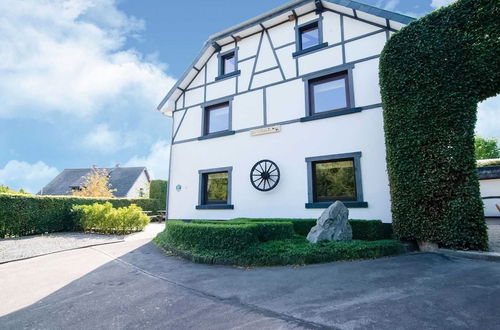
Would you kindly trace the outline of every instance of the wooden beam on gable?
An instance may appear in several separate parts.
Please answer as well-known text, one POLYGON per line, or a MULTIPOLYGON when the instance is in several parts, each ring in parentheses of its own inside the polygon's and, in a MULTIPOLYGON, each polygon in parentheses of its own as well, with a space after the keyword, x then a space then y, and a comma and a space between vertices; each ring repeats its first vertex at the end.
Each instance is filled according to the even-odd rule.
POLYGON ((219 52, 221 50, 221 46, 216 42, 214 42, 213 41, 212 46, 215 50, 217 52, 219 52))
POLYGON ((315 4, 316 10, 315 9, 316 14, 318 14, 322 13, 325 9, 321 1, 322 0, 315 0, 315 4))

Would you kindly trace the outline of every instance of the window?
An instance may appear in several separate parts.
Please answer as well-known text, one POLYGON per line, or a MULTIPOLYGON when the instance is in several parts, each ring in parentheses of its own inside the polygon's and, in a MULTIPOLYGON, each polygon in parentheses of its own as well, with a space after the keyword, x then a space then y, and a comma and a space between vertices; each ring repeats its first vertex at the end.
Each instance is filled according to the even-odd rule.
POLYGON ((238 47, 234 48, 234 49, 224 52, 218 54, 219 68, 218 76, 215 79, 216 81, 233 77, 240 74, 240 70, 238 70, 238 57, 237 55, 238 47))
POLYGON ((231 205, 231 177, 232 167, 224 167, 226 168, 221 168, 205 170, 200 170, 199 173, 200 177, 199 204, 196 208, 199 209, 232 209, 234 205, 231 205))
POLYGON ((332 202, 337 200, 346 201, 356 201, 356 190, 354 164, 354 158, 337 160, 312 162, 314 202, 332 202))
POLYGON ((294 57, 301 56, 308 53, 322 49, 328 46, 328 42, 323 42, 323 38, 322 17, 316 19, 295 27, 296 41, 296 51, 291 55, 294 57))
POLYGON ((205 107, 204 128, 204 135, 212 134, 217 132, 226 131, 230 129, 230 107, 229 102, 225 102, 205 107))
POLYGON ((304 50, 311 47, 316 46, 320 44, 320 33, 319 29, 318 22, 315 22, 310 24, 303 26, 299 28, 299 46, 300 46, 299 50, 304 50))
POLYGON ((348 75, 346 71, 334 74, 310 80, 309 81, 309 103, 310 115, 330 111, 341 110, 350 108, 350 104, 348 82, 348 75))
POLYGON ((222 56, 222 60, 221 64, 222 66, 221 70, 221 74, 228 74, 233 72, 236 71, 236 65, 235 54, 236 53, 232 52, 222 56))
POLYGON ((324 156, 306 158, 308 173, 308 203, 306 203, 306 208, 327 208, 332 202, 341 201, 349 207, 367 207, 367 203, 363 201, 363 197, 360 164, 361 152, 350 153, 324 156))
POLYGON ((203 204, 227 204, 228 192, 228 172, 217 172, 215 173, 209 173, 203 174, 203 204))

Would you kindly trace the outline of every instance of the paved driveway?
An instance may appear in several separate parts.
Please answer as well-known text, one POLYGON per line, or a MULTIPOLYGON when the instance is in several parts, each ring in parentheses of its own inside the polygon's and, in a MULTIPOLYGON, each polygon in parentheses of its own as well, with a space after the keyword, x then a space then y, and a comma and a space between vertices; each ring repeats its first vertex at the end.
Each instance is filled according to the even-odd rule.
POLYGON ((374 329, 497 329, 500 322, 500 264, 486 261, 449 258, 435 254, 415 254, 367 261, 341 262, 303 267, 280 267, 249 269, 193 264, 174 257, 166 257, 147 239, 143 239, 64 252, 6 264, 0 266, 0 329, 36 328, 41 329, 110 329, 133 328, 162 329, 290 329, 309 328, 374 329))

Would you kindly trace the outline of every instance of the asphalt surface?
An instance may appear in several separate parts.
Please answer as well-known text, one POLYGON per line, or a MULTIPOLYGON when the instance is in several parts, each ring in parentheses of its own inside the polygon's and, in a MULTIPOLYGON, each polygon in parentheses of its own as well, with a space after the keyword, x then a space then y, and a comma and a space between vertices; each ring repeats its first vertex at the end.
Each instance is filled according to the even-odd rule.
POLYGON ((138 240, 75 250, 0 265, 0 329, 236 329, 291 329, 314 328, 359 329, 500 329, 500 263, 446 257, 438 254, 414 254, 366 261, 340 262, 299 267, 277 267, 250 269, 194 264, 175 257, 166 256, 147 239, 138 240))

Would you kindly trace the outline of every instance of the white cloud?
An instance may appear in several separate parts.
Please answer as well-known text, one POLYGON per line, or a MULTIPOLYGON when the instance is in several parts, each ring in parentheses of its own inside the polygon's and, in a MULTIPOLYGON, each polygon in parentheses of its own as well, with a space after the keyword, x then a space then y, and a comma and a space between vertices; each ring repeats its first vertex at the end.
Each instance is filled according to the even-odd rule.
POLYGON ((433 8, 438 8, 452 3, 456 1, 457 0, 432 0, 431 4, 429 5, 433 8))
POLYGON ((101 124, 96 126, 94 130, 90 131, 83 139, 83 144, 86 148, 97 151, 105 153, 111 152, 122 148, 120 133, 116 131, 111 131, 106 124, 101 124))
POLYGON ((475 130, 477 134, 483 137, 496 137, 500 143, 500 95, 490 98, 478 104, 478 108, 476 130, 475 130))
POLYGON ((166 180, 168 178, 169 162, 170 149, 170 145, 167 141, 163 140, 159 140, 151 146, 149 155, 142 157, 135 156, 125 163, 124 166, 146 166, 153 179, 162 179, 166 180))
POLYGON ((10 160, 3 169, 0 169, 0 184, 6 185, 15 190, 22 189, 32 193, 36 193, 45 185, 56 176, 59 172, 56 168, 48 166, 43 162, 39 161, 33 164, 27 162, 14 160, 10 160))
POLYGON ((388 0, 384 7, 385 10, 391 10, 391 11, 395 9, 398 4, 399 4, 400 0, 388 0))
POLYGON ((77 116, 89 116, 110 104, 132 100, 152 109, 158 103, 165 92, 174 81, 163 72, 165 65, 154 60, 154 56, 145 56, 131 49, 123 49, 127 38, 134 37, 143 29, 144 23, 136 18, 128 16, 116 8, 115 0, 48 0, 44 1, 30 0, 23 1, 13 0, 1 0, 0 5, 0 69, 0 98, 2 102, 0 117, 19 117, 42 118, 50 114, 71 114, 77 116))

